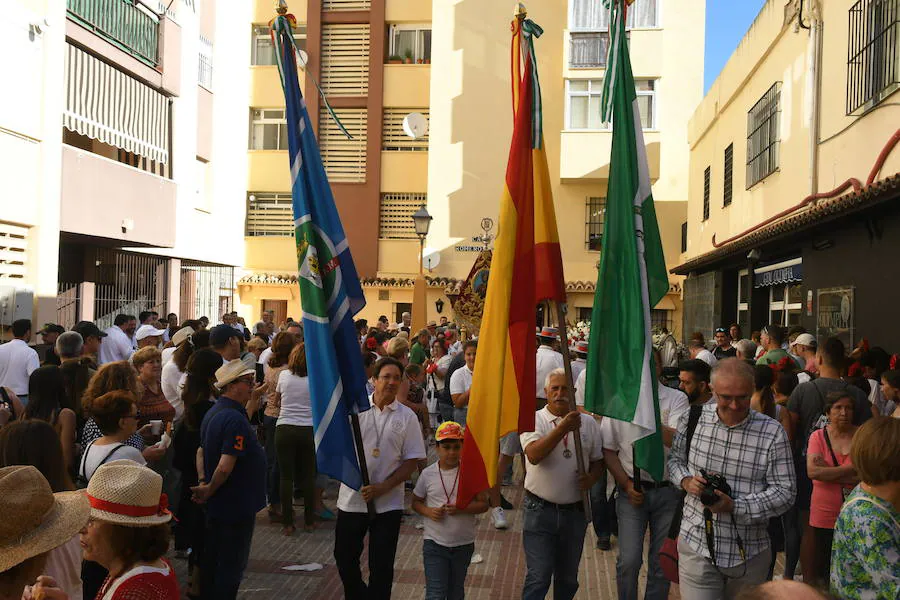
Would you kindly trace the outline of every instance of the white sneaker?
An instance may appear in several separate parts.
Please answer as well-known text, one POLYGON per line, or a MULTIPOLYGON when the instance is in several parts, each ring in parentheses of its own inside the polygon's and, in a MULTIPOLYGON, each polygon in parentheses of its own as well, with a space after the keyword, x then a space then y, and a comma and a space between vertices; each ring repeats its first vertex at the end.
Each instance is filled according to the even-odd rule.
POLYGON ((491 519, 493 524, 496 529, 508 529, 508 522, 505 516, 504 510, 500 507, 496 507, 492 509, 491 519))

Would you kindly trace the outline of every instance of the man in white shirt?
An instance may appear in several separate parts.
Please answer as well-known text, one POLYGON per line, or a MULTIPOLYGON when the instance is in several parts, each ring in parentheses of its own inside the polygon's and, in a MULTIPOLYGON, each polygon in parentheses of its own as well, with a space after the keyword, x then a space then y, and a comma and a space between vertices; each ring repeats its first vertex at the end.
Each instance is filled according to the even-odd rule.
MULTIPOLYGON (((631 425, 608 417, 603 419, 601 426, 606 464, 618 487, 616 509, 619 525, 619 553, 616 566, 616 577, 619 600, 638 600, 638 577, 642 564, 642 554, 646 529, 650 527, 650 544, 648 550, 648 577, 644 600, 664 600, 668 598, 669 586, 659 562, 659 554, 680 499, 679 491, 668 481, 668 474, 665 470, 662 481, 654 482, 646 472, 640 472, 640 490, 635 487, 632 443, 629 434, 631 425)), ((657 382, 664 451, 667 458, 679 419, 690 409, 687 395, 657 382)), ((662 374, 661 357, 658 350, 654 349, 657 381, 662 374)))
POLYGON ((697 359, 707 363, 712 369, 718 362, 718 360, 713 353, 708 350, 701 341, 696 339, 690 341, 689 346, 690 354, 692 359, 697 359))
POLYGON ((523 600, 543 600, 553 583, 555 600, 572 600, 579 587, 577 576, 587 527, 581 493, 590 489, 603 472, 602 438, 599 427, 593 417, 571 410, 568 387, 564 370, 558 369, 548 373, 544 387, 547 405, 536 413, 535 431, 521 433, 520 440, 529 463, 525 480, 523 543, 526 557, 527 571, 522 596, 523 600), (574 435, 580 435, 583 451, 585 475, 577 475, 574 435))
POLYGON ((395 359, 387 357, 379 360, 374 367, 375 391, 370 398, 373 407, 359 415, 360 429, 370 482, 358 492, 342 484, 337 502, 338 514, 335 532, 334 556, 344 588, 344 595, 348 600, 389 599, 391 595, 394 563, 404 505, 404 483, 417 468, 419 460, 426 457, 421 430, 415 413, 395 398, 403 379, 403 365, 395 359), (369 537, 368 584, 363 581, 360 570, 360 557, 367 532, 369 537), (367 511, 367 503, 374 503, 375 516, 371 518, 367 511))
POLYGON ((114 325, 106 330, 107 337, 103 342, 100 347, 98 364, 127 360, 133 352, 132 338, 136 329, 137 321, 134 315, 118 314, 114 320, 114 325))
POLYGON ((29 389, 28 383, 31 373, 40 367, 40 362, 37 352, 27 344, 31 337, 32 325, 30 319, 20 319, 13 322, 12 327, 13 340, 0 345, 0 387, 5 387, 12 391, 21 401, 23 405, 27 405, 29 389))
POLYGON ((553 345, 558 341, 559 333, 557 328, 553 327, 543 327, 538 337, 540 344, 537 350, 536 359, 536 376, 537 408, 541 408, 545 405, 547 400, 544 389, 546 379, 549 373, 555 370, 564 368, 564 363, 562 354, 554 349, 553 345))
POLYGON ((577 341, 574 347, 575 358, 571 363, 573 381, 577 381, 580 375, 586 367, 586 362, 588 351, 588 342, 584 341, 577 341))
POLYGON ((458 331, 452 327, 445 330, 445 341, 447 345, 447 354, 452 357, 462 351, 462 344, 458 337, 458 331))
POLYGON ((403 312, 401 316, 401 321, 396 324, 395 326, 397 330, 410 332, 411 326, 411 312, 403 312))
POLYGON ((472 384, 477 348, 477 342, 474 340, 468 340, 464 346, 463 353, 466 365, 454 371, 450 380, 450 389, 451 399, 454 407, 453 416, 455 421, 464 427, 466 423, 470 389, 472 384))

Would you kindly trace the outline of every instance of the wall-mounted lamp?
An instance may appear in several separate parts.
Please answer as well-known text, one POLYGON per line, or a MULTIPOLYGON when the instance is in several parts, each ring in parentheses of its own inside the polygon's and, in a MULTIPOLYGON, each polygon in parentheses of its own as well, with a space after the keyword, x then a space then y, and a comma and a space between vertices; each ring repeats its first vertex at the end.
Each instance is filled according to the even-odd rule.
POLYGON ((438 314, 441 314, 443 310, 444 306, 444 304, 443 300, 439 298, 435 302, 435 307, 438 314))

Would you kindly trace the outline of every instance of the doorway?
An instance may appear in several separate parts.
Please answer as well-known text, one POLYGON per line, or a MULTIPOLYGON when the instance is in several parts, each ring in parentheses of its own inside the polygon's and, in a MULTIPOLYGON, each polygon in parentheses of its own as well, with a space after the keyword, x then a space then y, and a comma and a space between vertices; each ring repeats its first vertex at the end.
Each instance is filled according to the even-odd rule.
POLYGON ((262 312, 269 311, 273 311, 273 321, 277 329, 285 322, 287 315, 287 300, 272 300, 264 299, 262 302, 262 310, 260 314, 260 319, 261 321, 262 312))

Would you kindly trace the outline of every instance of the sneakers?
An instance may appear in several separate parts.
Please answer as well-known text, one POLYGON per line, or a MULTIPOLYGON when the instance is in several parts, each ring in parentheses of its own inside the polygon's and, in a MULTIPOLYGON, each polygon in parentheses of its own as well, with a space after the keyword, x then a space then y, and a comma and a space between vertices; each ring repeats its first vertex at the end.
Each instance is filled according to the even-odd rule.
POLYGON ((609 551, 611 548, 611 540, 609 535, 598 536, 597 549, 604 551, 609 551))
POLYGON ((508 529, 508 522, 505 516, 504 508, 500 507, 494 507, 491 512, 491 518, 493 525, 496 529, 508 529))

